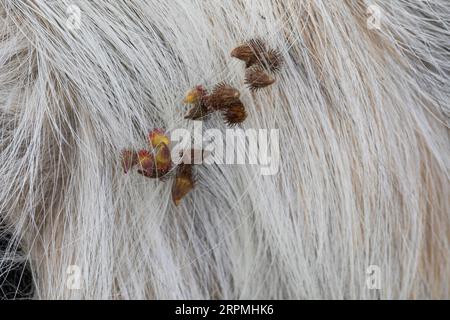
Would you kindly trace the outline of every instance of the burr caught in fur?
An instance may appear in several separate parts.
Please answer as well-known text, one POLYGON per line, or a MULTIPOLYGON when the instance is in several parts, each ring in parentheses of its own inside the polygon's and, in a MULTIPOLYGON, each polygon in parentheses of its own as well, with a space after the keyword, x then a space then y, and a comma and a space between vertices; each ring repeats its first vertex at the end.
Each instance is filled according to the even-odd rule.
POLYGON ((232 50, 231 55, 233 57, 243 61, 246 63, 246 68, 250 67, 256 63, 263 57, 265 50, 266 52, 266 47, 262 40, 258 39, 252 39, 244 44, 239 46, 232 50))
POLYGON ((163 129, 158 128, 149 132, 148 139, 149 143, 151 147, 155 148, 161 145, 161 144, 170 145, 170 140, 166 133, 165 133, 163 129))
POLYGON ((221 82, 215 86, 211 93, 207 95, 207 91, 200 86, 188 91, 184 102, 188 102, 194 106, 186 114, 185 119, 196 120, 202 119, 206 116, 217 111, 222 111, 225 117, 225 122, 230 125, 234 125, 243 122, 247 115, 244 107, 240 99, 240 91, 232 86, 224 82, 221 82))
POLYGON ((262 69, 263 68, 256 66, 254 66, 246 70, 245 75, 245 82, 248 87, 253 91, 260 90, 258 89, 264 88, 273 84, 276 80, 262 69))
POLYGON ((193 189, 195 185, 195 181, 193 175, 193 165, 189 164, 181 163, 177 168, 176 175, 172 187, 172 199, 175 205, 178 206, 183 198, 193 189))
POLYGON ((154 158, 152 154, 147 150, 140 150, 137 155, 138 161, 137 165, 139 166, 138 173, 139 173, 147 177, 153 177, 155 171, 154 158))
POLYGON ((207 92, 203 87, 202 85, 199 85, 195 87, 187 92, 183 101, 185 104, 189 104, 194 105, 198 103, 206 96, 207 92))
POLYGON ((200 120, 206 117, 210 113, 211 113, 206 102, 207 92, 200 84, 194 88, 188 91, 183 101, 186 104, 192 105, 188 112, 184 118, 191 120, 200 120))
POLYGON ((215 87, 210 95, 206 97, 206 102, 209 108, 216 111, 224 109, 240 100, 240 94, 239 90, 224 82, 222 82, 215 86, 215 87))
POLYGON ((133 167, 138 166, 137 172, 142 175, 149 178, 162 178, 169 172, 172 167, 172 161, 169 146, 170 142, 169 138, 162 129, 153 129, 148 135, 148 140, 151 150, 143 149, 136 151, 125 149, 127 150, 122 151, 122 166, 125 173, 128 173, 133 167))
POLYGON ((278 49, 271 49, 264 55, 264 60, 263 58, 261 62, 262 66, 268 70, 273 73, 278 73, 281 69, 283 65, 284 61, 283 57, 281 53, 278 49))
POLYGON ((199 102, 192 107, 191 108, 185 116, 184 118, 186 119, 193 120, 201 120, 208 116, 211 112, 207 105, 203 102, 199 102))
POLYGON ((231 127, 243 122, 247 117, 247 113, 243 104, 239 101, 223 111, 224 120, 227 125, 231 127))
POLYGON ((123 170, 126 175, 134 166, 138 164, 138 155, 136 151, 132 150, 123 150, 122 153, 122 158, 121 158, 123 170))

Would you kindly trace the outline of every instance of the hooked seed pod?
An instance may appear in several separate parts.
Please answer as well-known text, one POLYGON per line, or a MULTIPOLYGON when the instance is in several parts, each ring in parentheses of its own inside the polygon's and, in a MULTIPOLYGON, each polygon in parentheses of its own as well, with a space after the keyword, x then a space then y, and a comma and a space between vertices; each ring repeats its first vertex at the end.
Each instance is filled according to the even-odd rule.
POLYGON ((253 91, 260 90, 258 89, 264 88, 273 84, 276 80, 265 72, 264 73, 263 69, 257 66, 255 66, 246 70, 245 77, 245 82, 248 87, 253 91))
POLYGON ((181 163, 177 168, 176 175, 174 182, 173 182, 171 194, 172 194, 172 199, 175 205, 178 206, 183 198, 193 189, 195 185, 195 181, 193 177, 193 165, 181 163))
POLYGON ((229 126, 232 127, 238 124, 243 122, 247 117, 247 113, 244 106, 241 102, 239 102, 235 104, 224 110, 223 114, 225 123, 229 126))

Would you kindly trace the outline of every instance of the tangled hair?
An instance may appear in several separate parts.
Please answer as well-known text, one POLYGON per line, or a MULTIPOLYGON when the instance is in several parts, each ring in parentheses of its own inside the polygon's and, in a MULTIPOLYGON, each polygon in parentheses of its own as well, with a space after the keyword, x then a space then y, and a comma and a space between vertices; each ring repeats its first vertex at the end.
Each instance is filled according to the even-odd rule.
MULTIPOLYGON (((172 1, 2 0, 0 6, 0 206, 1 236, 8 235, 0 251, 0 275, 18 268, 31 271, 33 288, 31 296, 38 299, 245 299, 383 299, 450 298, 450 140, 449 135, 450 67, 450 7, 447 0, 343 1, 308 0, 226 1, 176 0, 172 1), (170 200, 171 184, 123 172, 119 155, 124 148, 143 148, 146 133, 153 128, 192 128, 181 102, 186 90, 200 84, 211 85, 225 81, 239 88, 248 116, 241 128, 279 129, 281 164, 278 174, 261 177, 257 165, 199 165, 195 188, 176 208, 170 200), (250 39, 261 39, 281 53, 285 61, 274 84, 255 93, 246 89, 243 62, 229 56, 232 49, 250 39), (372 268, 380 273, 380 286, 374 290, 366 284, 372 268), (380 28, 368 27, 376 12, 380 28)), ((211 116, 207 125, 222 130, 226 128, 220 116, 211 116)))

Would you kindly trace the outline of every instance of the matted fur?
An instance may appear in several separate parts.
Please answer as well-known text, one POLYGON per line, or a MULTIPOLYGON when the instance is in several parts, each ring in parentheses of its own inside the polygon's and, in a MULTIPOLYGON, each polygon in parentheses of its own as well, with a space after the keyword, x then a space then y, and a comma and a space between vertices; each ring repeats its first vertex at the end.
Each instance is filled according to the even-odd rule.
MULTIPOLYGON (((450 149, 449 132, 450 70, 450 7, 447 0, 346 1, 274 0, 254 1, 142 0, 66 1, 0 0, 0 215, 30 262, 37 299, 84 298, 111 299, 210 298, 363 299, 450 298, 450 194, 449 185, 450 149), (198 84, 213 85, 224 80, 242 89, 241 98, 249 115, 242 128, 280 128, 281 166, 277 176, 260 176, 257 166, 199 166, 196 189, 176 208, 170 200, 170 183, 156 182, 134 174, 124 175, 119 162, 122 148, 145 146, 145 134, 154 127, 192 128, 192 122, 184 119, 183 93, 198 84), (252 38, 260 38, 284 54, 285 64, 274 85, 253 95, 245 88, 242 62, 230 57, 231 49, 252 38), (366 284, 368 266, 378 265, 382 273, 381 290, 369 290, 366 284), (367 7, 376 4, 382 13, 380 30, 367 28, 367 7), (74 4, 82 10, 79 28, 68 28, 68 6, 74 4), (81 273, 79 290, 68 286, 68 267, 76 265, 81 273)), ((225 129, 220 117, 211 117, 207 126, 225 129)), ((17 252, 14 245, 0 259, 2 265, 17 252)))

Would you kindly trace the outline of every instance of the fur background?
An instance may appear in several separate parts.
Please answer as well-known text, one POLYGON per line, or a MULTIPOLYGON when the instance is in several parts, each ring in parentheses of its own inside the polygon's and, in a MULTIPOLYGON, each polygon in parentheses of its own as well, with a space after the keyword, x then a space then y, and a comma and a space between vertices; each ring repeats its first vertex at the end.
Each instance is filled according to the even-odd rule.
MULTIPOLYGON (((4 277, 17 270, 31 270, 33 298, 41 299, 275 299, 369 299, 450 298, 450 192, 449 187, 450 7, 447 0, 344 1, 308 0, 129 0, 74 1, 60 0, 0 0, 0 213, 5 241, 0 250, 0 287, 6 290, 4 277), (249 116, 242 128, 280 128, 281 166, 278 175, 263 177, 256 166, 199 166, 197 188, 176 208, 170 200, 170 183, 156 182, 134 174, 124 175, 120 165, 120 151, 124 148, 145 146, 145 133, 154 128, 191 128, 192 122, 182 119, 186 109, 181 104, 185 91, 198 84, 213 85, 223 79, 240 88, 249 116), (230 57, 230 51, 245 40, 258 36, 284 53, 285 65, 275 85, 252 95, 243 85, 243 63, 230 57), (375 264, 381 272, 380 290, 368 290, 366 269, 375 264), (368 7, 380 9, 380 29, 368 28, 368 7), (79 24, 73 22, 72 4, 81 10, 79 24)), ((221 119, 212 117, 207 126, 225 130, 221 119)))

